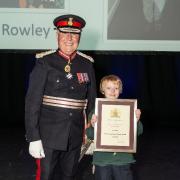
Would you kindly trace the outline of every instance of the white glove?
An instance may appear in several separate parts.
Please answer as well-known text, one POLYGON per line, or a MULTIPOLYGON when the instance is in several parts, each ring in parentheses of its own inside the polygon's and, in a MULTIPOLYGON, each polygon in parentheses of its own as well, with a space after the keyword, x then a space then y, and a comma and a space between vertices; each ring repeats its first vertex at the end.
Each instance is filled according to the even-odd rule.
POLYGON ((32 157, 36 158, 40 158, 40 159, 45 157, 44 150, 42 145, 42 141, 41 140, 37 140, 37 141, 30 142, 29 147, 29 152, 32 157))

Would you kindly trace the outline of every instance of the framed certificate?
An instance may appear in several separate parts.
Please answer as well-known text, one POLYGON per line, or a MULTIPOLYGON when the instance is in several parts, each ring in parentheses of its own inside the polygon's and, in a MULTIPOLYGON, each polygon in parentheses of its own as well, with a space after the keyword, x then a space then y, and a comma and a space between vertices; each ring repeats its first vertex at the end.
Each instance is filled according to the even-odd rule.
POLYGON ((135 153, 136 151, 136 141, 137 125, 137 121, 135 115, 135 111, 137 108, 137 100, 135 99, 115 99, 115 100, 104 98, 96 98, 95 113, 98 117, 98 121, 95 125, 95 151, 117 152, 130 152, 135 153))

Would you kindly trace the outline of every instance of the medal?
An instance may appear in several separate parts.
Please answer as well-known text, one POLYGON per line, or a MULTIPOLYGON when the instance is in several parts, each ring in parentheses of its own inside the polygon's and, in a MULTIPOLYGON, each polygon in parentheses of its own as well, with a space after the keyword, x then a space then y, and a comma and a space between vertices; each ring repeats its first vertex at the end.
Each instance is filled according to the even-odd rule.
POLYGON ((72 79, 73 77, 74 76, 70 73, 69 72, 66 76, 67 79, 72 79))
MULTIPOLYGON (((68 56, 63 53, 64 52, 59 51, 59 53, 63 58, 64 56, 64 59, 68 60, 67 64, 64 66, 64 70, 66 74, 65 75, 66 78, 68 79, 72 79, 73 77, 72 73, 71 72, 71 58, 75 58, 73 57, 77 54, 75 52, 72 56, 68 56)), ((71 22, 71 19, 70 20, 71 22)))
POLYGON ((70 73, 71 69, 70 63, 71 65, 70 61, 71 60, 69 60, 67 65, 64 67, 64 71, 67 73, 66 76, 67 79, 72 79, 73 75, 70 73))
POLYGON ((69 64, 68 64, 64 67, 64 71, 68 73, 70 72, 71 68, 69 64))

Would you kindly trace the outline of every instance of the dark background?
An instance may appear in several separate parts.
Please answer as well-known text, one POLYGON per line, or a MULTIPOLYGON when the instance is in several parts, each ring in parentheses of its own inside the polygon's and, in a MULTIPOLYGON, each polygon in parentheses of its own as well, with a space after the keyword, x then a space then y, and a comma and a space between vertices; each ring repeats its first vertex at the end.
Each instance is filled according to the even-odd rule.
MULTIPOLYGON (((130 52, 102 52, 86 51, 85 53, 93 57, 95 61, 94 65, 97 79, 97 86, 99 89, 99 81, 104 75, 115 74, 119 76, 123 82, 123 93, 120 98, 138 98, 138 105, 142 112, 143 123, 148 126, 154 126, 154 124, 162 126, 175 126, 179 125, 180 109, 180 58, 180 54, 176 53, 158 53, 154 52, 146 53, 138 52, 134 53, 130 52)), ((28 79, 35 62, 35 55, 36 51, 23 52, 23 51, 12 52, 6 51, 0 51, 0 78, 1 86, 0 90, 1 98, 1 106, 0 110, 1 122, 1 126, 24 126, 24 103, 25 95, 28 85, 28 79)))
MULTIPOLYGON (((180 145, 179 141, 180 133, 179 129, 180 125, 180 54, 175 52, 123 52, 85 51, 83 52, 93 57, 95 61, 94 65, 96 73, 97 83, 97 87, 99 87, 99 81, 104 75, 115 74, 119 76, 123 82, 123 93, 120 98, 138 98, 138 106, 142 112, 141 120, 144 126, 144 133, 139 139, 137 152, 135 156, 137 160, 134 170, 136 179, 141 180, 180 180, 180 174, 179 170, 180 164, 180 145)), ((29 75, 36 61, 35 57, 36 51, 20 51, 0 50, 0 81, 1 85, 0 92, 1 96, 0 119, 0 140, 1 144, 0 153, 0 179, 13 180, 31 180, 35 179, 35 167, 33 163, 33 159, 28 155, 28 144, 25 140, 24 119, 24 103, 26 91, 28 87, 28 81, 29 75)), ((79 176, 77 180, 85 179, 88 180, 94 179, 91 173, 91 158, 85 157, 80 164, 79 176)))

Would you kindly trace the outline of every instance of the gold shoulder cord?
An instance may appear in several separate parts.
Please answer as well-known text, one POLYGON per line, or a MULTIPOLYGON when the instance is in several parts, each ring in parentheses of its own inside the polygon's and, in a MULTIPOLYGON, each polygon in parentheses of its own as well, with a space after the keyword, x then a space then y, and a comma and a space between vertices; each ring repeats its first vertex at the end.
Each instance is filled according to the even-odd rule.
POLYGON ((49 50, 44 52, 38 53, 36 55, 37 60, 39 58, 41 58, 45 56, 53 53, 57 51, 55 50, 49 50))
POLYGON ((92 57, 85 54, 79 51, 77 51, 77 54, 85 58, 91 62, 94 63, 94 59, 92 57))

